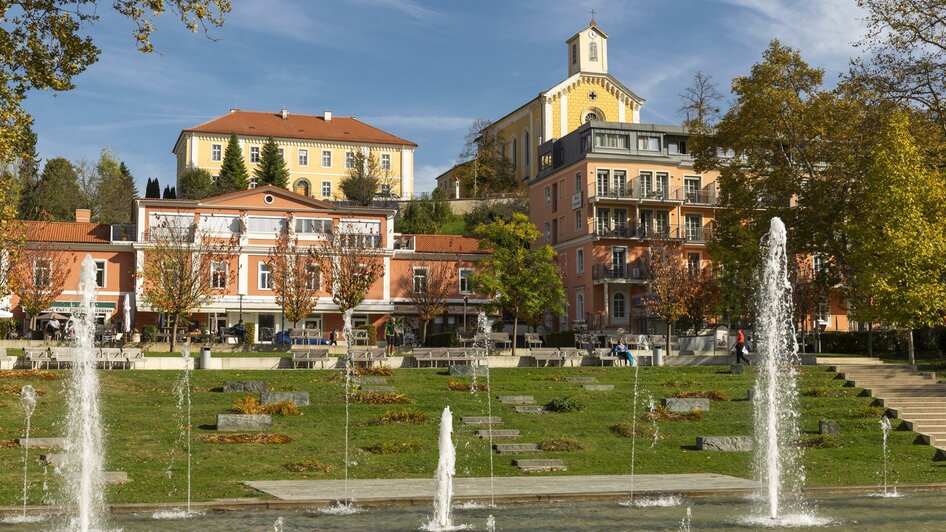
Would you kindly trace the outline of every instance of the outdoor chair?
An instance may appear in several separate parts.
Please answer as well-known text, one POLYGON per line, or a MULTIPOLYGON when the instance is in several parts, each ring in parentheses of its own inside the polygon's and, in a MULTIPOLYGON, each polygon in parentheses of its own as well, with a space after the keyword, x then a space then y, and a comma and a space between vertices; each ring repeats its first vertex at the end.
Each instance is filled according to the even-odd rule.
POLYGON ((65 347, 54 347, 50 349, 50 358, 53 363, 54 361, 58 370, 64 365, 69 366, 74 365, 76 358, 73 348, 65 347))
POLYGON ((326 347, 312 347, 307 344, 293 344, 291 348, 293 368, 298 368, 300 364, 304 364, 306 368, 312 369, 314 363, 319 362, 322 368, 325 368, 325 363, 329 361, 329 349, 326 347))
POLYGON ((560 364, 563 363, 562 353, 556 348, 536 348, 531 350, 531 355, 534 360, 537 368, 542 361, 542 366, 555 365, 556 362, 560 364))
POLYGON ((582 359, 588 352, 577 349, 571 348, 566 349, 561 349, 562 365, 564 366, 566 362, 569 362, 571 366, 581 365, 582 359))
POLYGON ((612 353, 610 349, 606 348, 596 348, 595 351, 595 356, 598 360, 601 366, 610 365, 615 365, 618 360, 618 357, 612 353))
POLYGON ((538 333, 525 333, 524 338, 525 343, 527 348, 543 348, 543 341, 538 333))
POLYGON ((127 358, 122 354, 122 350, 119 348, 101 348, 97 354, 97 361, 103 368, 112 369, 115 364, 120 364, 123 368, 127 362, 127 358))
POLYGON ((512 346, 512 341, 508 332, 494 332, 489 334, 490 341, 495 344, 497 348, 508 348, 512 346))
POLYGON ((30 365, 31 369, 42 369, 44 366, 49 367, 51 361, 50 360, 47 348, 37 348, 27 347, 25 350, 25 358, 30 365))
POLYGON ((129 369, 135 369, 138 363, 144 363, 144 354, 141 348, 122 348, 121 352, 126 361, 129 369))

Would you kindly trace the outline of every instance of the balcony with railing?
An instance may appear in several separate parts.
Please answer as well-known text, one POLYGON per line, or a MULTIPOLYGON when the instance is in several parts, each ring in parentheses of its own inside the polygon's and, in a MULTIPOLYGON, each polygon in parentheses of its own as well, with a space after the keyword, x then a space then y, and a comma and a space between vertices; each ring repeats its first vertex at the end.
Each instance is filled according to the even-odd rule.
POLYGON ((646 265, 644 261, 638 260, 623 264, 597 264, 592 266, 592 278, 594 282, 643 282, 650 279, 646 265))
POLYGON ((689 205, 714 206, 718 204, 718 198, 715 188, 708 186, 700 190, 684 190, 683 195, 684 204, 689 205))
POLYGON ((713 235, 713 227, 710 225, 700 227, 696 226, 685 226, 681 227, 683 240, 687 243, 692 244, 700 244, 705 243, 712 239, 713 235))
POLYGON ((595 229, 594 236, 598 238, 634 238, 636 237, 634 225, 621 224, 609 225, 597 219, 596 218, 594 227, 595 229))
POLYGON ((144 242, 182 242, 191 243, 195 241, 197 224, 190 224, 181 226, 168 226, 160 225, 148 228, 144 233, 144 242))

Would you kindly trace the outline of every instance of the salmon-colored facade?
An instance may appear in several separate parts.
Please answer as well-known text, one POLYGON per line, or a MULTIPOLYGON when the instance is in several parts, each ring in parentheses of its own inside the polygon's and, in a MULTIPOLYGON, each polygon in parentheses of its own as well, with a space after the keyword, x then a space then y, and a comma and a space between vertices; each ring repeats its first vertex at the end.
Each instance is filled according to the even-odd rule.
MULTIPOLYGON (((232 241, 235 255, 226 266, 228 282, 213 291, 213 297, 189 318, 214 332, 234 325, 241 320, 258 326, 263 342, 275 331, 293 327, 304 327, 328 332, 336 328, 341 338, 342 318, 323 281, 314 313, 295 324, 285 322, 267 271, 268 257, 278 231, 289 231, 301 247, 321 244, 330 232, 345 227, 366 236, 383 260, 383 273, 369 290, 363 303, 355 309, 354 325, 380 325, 391 315, 403 316, 414 330, 420 327, 409 291, 405 289, 419 269, 450 276, 457 284, 448 297, 446 313, 434 319, 432 331, 461 329, 465 313, 476 315, 476 308, 487 301, 461 287, 460 277, 467 278, 483 254, 479 251, 477 239, 455 236, 429 235, 396 235, 393 228, 395 212, 389 209, 342 207, 274 187, 261 187, 200 200, 138 199, 135 205, 135 226, 112 226, 83 223, 58 223, 66 229, 58 229, 52 224, 35 223, 29 240, 66 252, 70 270, 60 302, 49 310, 66 314, 77 299, 78 266, 87 253, 104 263, 104 279, 98 298, 102 310, 100 320, 122 321, 126 294, 132 303, 132 326, 165 325, 163 317, 150 307, 143 296, 148 282, 141 274, 149 247, 154 245, 151 234, 171 226, 190 228, 191 237, 232 241)), ((9 304, 19 320, 25 317, 15 294, 9 304)))

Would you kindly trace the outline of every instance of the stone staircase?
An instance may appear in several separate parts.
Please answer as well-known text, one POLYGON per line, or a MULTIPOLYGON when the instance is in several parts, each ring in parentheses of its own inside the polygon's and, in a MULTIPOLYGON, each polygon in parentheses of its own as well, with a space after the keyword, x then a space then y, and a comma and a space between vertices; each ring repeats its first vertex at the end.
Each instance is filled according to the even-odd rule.
POLYGON ((860 364, 856 365, 832 366, 838 373, 853 386, 864 389, 864 395, 877 398, 879 402, 887 411, 887 415, 901 420, 904 428, 918 433, 921 440, 937 449, 937 454, 946 457, 946 384, 939 382, 934 373, 918 372, 914 365, 860 364))

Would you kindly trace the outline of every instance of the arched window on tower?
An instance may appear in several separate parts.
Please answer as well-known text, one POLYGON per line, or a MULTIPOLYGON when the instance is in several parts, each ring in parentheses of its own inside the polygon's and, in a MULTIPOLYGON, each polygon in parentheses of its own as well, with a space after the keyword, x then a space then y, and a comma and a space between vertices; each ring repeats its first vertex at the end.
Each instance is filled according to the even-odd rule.
POLYGON ((598 48, 596 42, 591 42, 589 45, 589 61, 598 61, 598 48))
POLYGON ((294 192, 306 196, 306 197, 310 196, 310 186, 308 180, 301 179, 296 181, 293 188, 294 192))
POLYGON ((590 111, 585 115, 585 119, 584 122, 598 121, 600 119, 599 118, 596 112, 592 111, 590 111))

